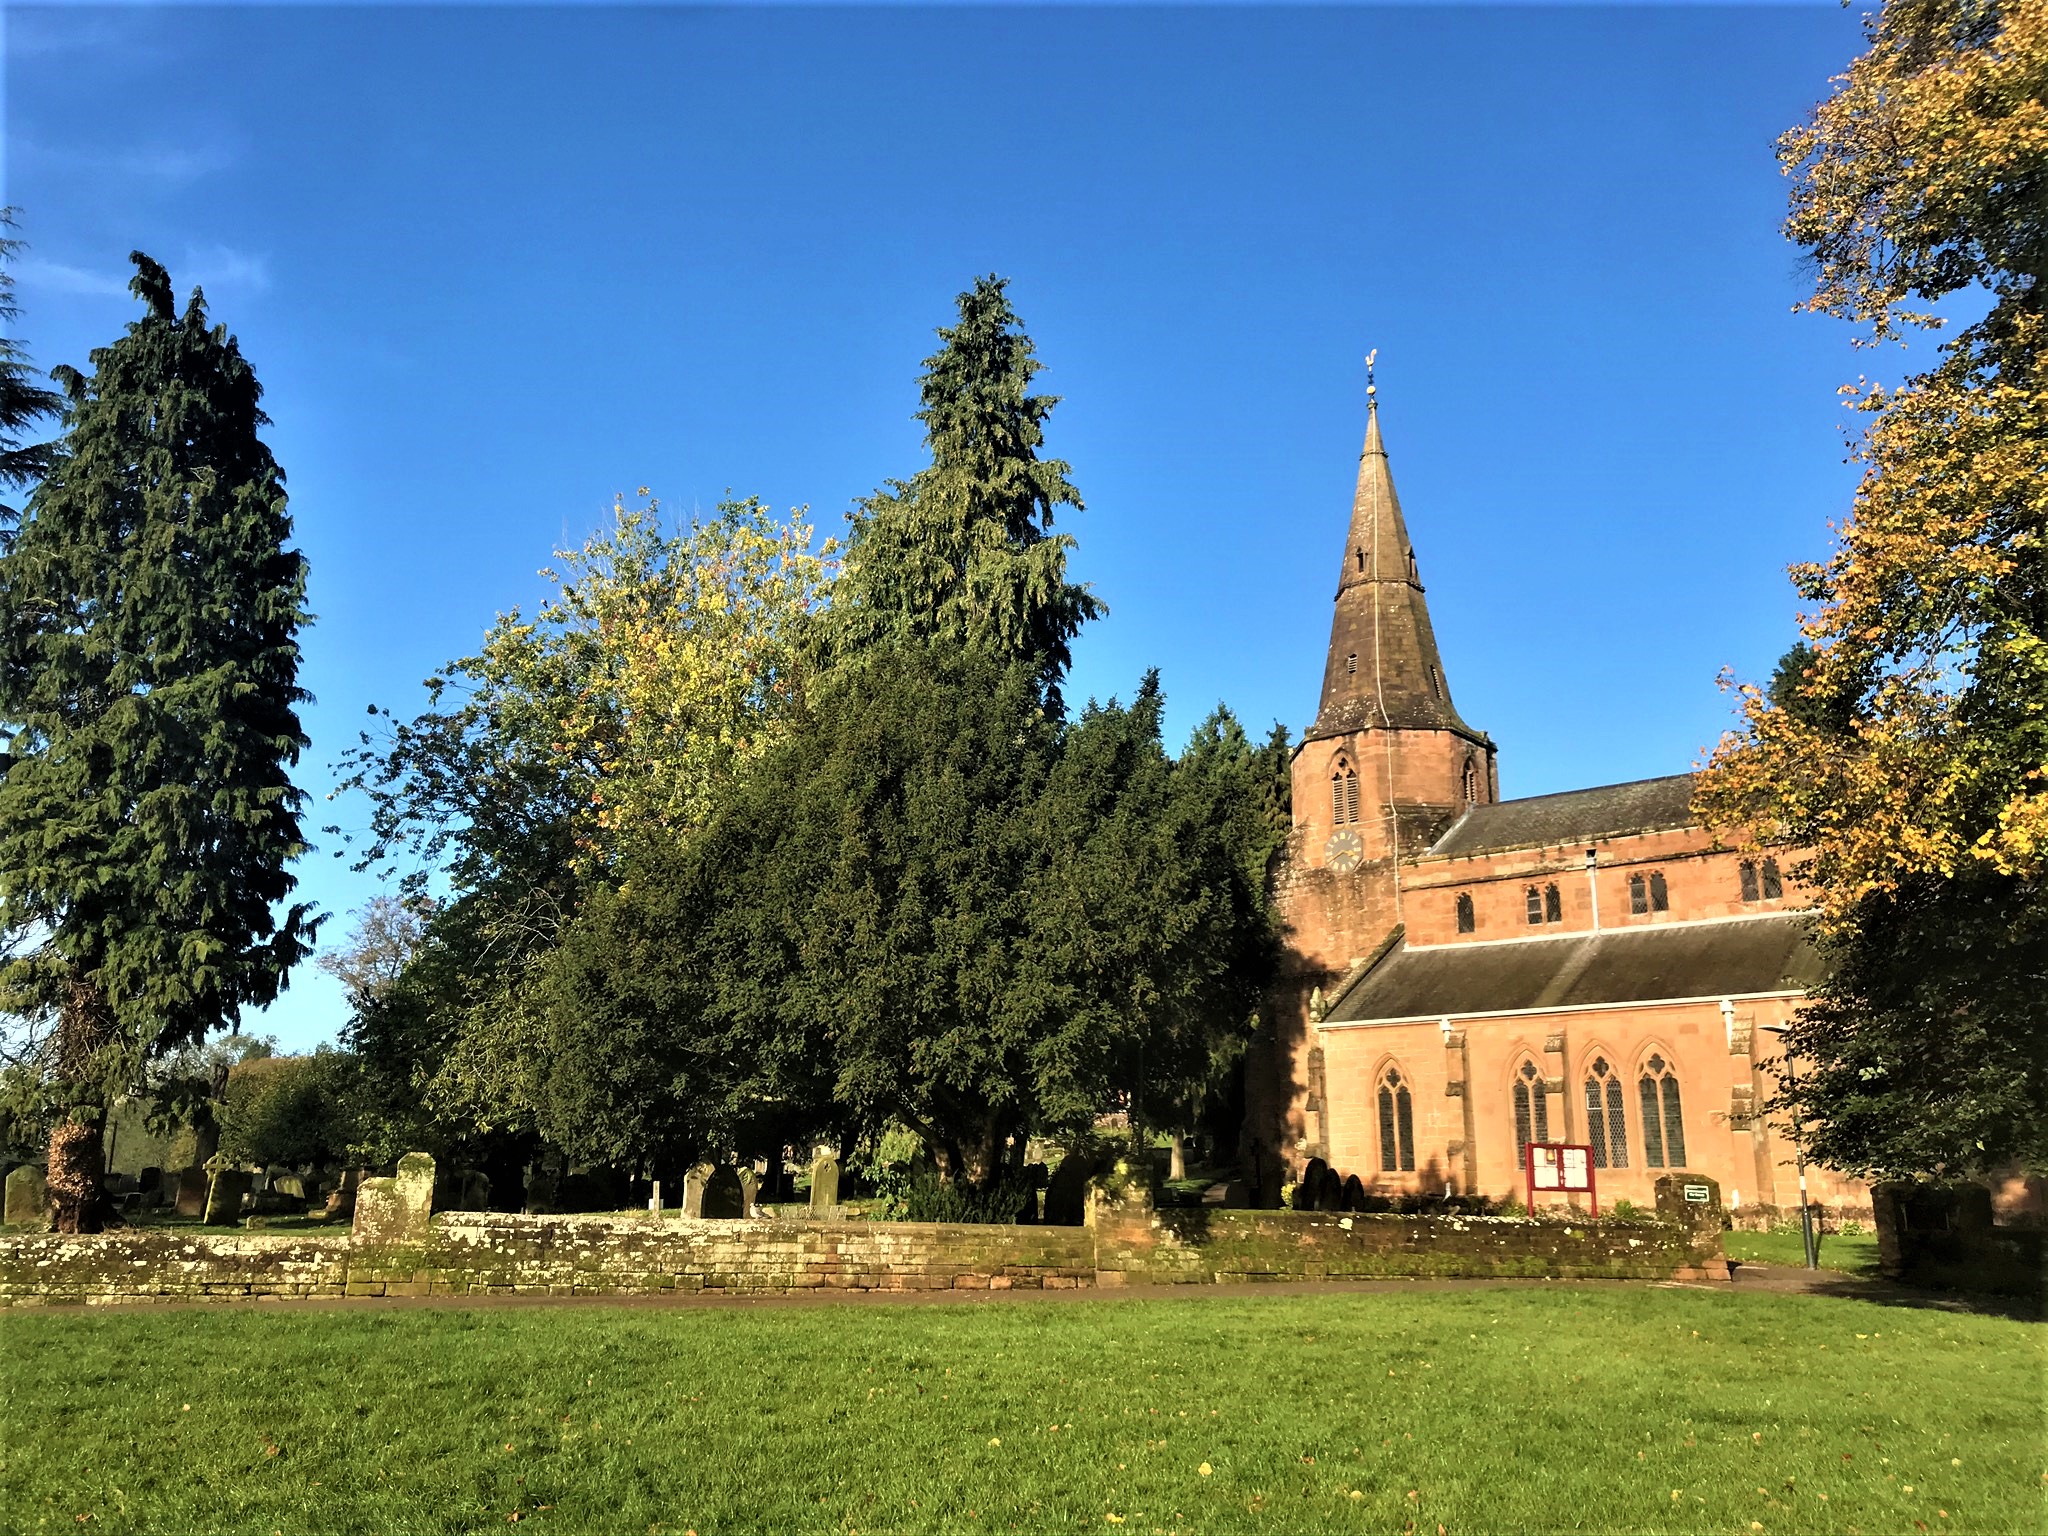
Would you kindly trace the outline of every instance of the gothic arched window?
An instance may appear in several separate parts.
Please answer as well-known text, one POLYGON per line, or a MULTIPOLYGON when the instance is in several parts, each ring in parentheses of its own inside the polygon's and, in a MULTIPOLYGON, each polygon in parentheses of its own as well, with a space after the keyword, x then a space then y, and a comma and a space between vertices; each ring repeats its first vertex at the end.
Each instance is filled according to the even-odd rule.
POLYGON ((1653 871, 1649 877, 1649 898, 1651 910, 1655 912, 1669 911, 1669 894, 1665 875, 1660 871, 1653 871))
POLYGON ((1460 892, 1457 897, 1455 906, 1457 930, 1460 933, 1471 933, 1475 931, 1476 924, 1473 898, 1469 892, 1460 892))
POLYGON ((1332 804, 1334 825, 1344 826, 1356 823, 1359 818, 1359 795, 1357 775, 1350 765, 1340 760, 1332 775, 1332 804))
POLYGON ((1653 1053, 1645 1062, 1639 1081, 1639 1090, 1646 1166, 1652 1168, 1683 1168, 1686 1161, 1680 1089, 1677 1079, 1661 1055, 1653 1053))
POLYGON ((1479 777, 1474 760, 1468 757, 1465 761, 1462 773, 1462 795, 1466 805, 1478 804, 1480 797, 1479 777))
POLYGON ((1774 858, 1765 858, 1761 867, 1763 898, 1767 900, 1780 899, 1783 894, 1782 880, 1779 868, 1774 858))
POLYGON ((1526 893, 1527 920, 1530 925, 1537 925, 1543 923, 1543 900, 1541 891, 1536 886, 1529 886, 1526 893))
POLYGON ((1620 1079, 1614 1076, 1605 1057, 1596 1057, 1590 1066, 1584 1085, 1587 1113, 1588 1138, 1596 1168, 1627 1168, 1628 1162, 1623 1092, 1620 1079))
POLYGON ((1646 882, 1642 875, 1631 875, 1629 879, 1630 909, 1631 915, 1645 915, 1649 909, 1646 882))
POLYGON ((1560 890, 1555 883, 1547 884, 1544 890, 1544 922, 1558 922, 1562 921, 1560 890))
POLYGON ((1406 1172, 1415 1170, 1412 1098, 1409 1087, 1398 1070, 1390 1067, 1384 1074, 1377 1094, 1380 1128, 1380 1168, 1387 1172, 1406 1172))
POLYGON ((1533 1062, 1525 1060, 1518 1071, 1512 1089, 1518 1165, 1526 1163, 1526 1148, 1533 1143, 1547 1143, 1549 1139, 1547 1100, 1541 1074, 1533 1062))
POLYGON ((1760 899, 1757 867, 1754 861, 1744 859, 1739 866, 1741 898, 1745 903, 1753 903, 1760 899))

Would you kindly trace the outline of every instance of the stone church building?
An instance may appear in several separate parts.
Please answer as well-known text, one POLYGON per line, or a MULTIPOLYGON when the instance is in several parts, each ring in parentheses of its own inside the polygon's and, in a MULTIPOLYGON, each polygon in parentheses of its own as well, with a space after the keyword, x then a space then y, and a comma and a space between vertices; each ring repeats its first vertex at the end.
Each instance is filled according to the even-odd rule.
MULTIPOLYGON (((1693 817, 1689 774, 1502 801, 1495 742, 1459 714, 1432 629, 1421 566, 1396 493, 1373 402, 1341 562, 1318 713, 1292 759, 1293 831, 1275 879, 1289 943, 1264 1049, 1248 1073, 1249 1140, 1263 1200, 1317 1156, 1376 1192, 1522 1193, 1525 1147, 1532 1141, 1590 1145, 1600 1206, 1620 1198, 1650 1205, 1658 1176, 1679 1169, 1716 1178, 1731 1206, 1798 1206, 1791 1144, 1754 1112, 1774 1089, 1758 1063, 1782 1054, 1769 1027, 1784 1024, 1820 968, 1800 890, 1776 860, 1717 838, 1693 817)), ((1809 1169, 1812 1198, 1833 1206, 1867 1206, 1862 1185, 1809 1169)))

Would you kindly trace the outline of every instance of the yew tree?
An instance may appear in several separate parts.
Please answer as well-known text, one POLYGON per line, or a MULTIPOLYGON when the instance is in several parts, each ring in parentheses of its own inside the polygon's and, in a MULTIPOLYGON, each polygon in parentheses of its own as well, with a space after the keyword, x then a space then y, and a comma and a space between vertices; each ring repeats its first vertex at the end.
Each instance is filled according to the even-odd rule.
POLYGON ((307 695, 297 686, 306 568, 291 539, 283 474, 262 438, 261 387, 234 337, 210 320, 197 290, 180 314, 165 269, 137 252, 131 290, 145 310, 118 341, 91 354, 93 372, 55 371, 67 401, 66 434, 0 559, 0 718, 10 738, 0 761, 0 921, 35 940, 0 968, 0 1010, 29 1021, 29 1075, 54 1120, 48 1178, 60 1229, 89 1230, 96 1224, 102 1117, 111 1097, 139 1082, 149 1057, 198 1040, 275 997, 310 946, 318 921, 305 904, 290 903, 292 861, 305 851, 291 770, 305 743, 296 711, 307 695))
POLYGON ((1709 818, 1806 851, 1800 873, 1815 888, 1835 970, 1787 1036, 1816 1155, 1854 1171, 1957 1174, 2048 1161, 2048 472, 2048 378, 2041 359, 2048 314, 2048 11, 2045 0, 1893 0, 1869 22, 1869 47, 1779 151, 1794 188, 1787 233, 1811 255, 1817 284, 1805 307, 1858 323, 1867 346, 1947 334, 1929 365, 1887 384, 1862 378, 1842 391, 1862 419, 1853 447, 1863 478, 1828 559, 1794 567, 1803 634, 1770 687, 1741 689, 1741 726, 1720 744, 1701 783, 1699 805, 1709 818))

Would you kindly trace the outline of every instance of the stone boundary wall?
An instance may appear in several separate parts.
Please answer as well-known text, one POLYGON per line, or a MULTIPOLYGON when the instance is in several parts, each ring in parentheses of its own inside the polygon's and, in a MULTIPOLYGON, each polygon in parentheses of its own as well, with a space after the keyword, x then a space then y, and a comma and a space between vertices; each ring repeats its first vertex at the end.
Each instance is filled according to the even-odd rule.
POLYGON ((0 1305, 372 1296, 720 1294, 748 1295, 835 1291, 916 1291, 1343 1280, 1394 1277, 1728 1278, 1718 1231, 1674 1221, 1602 1222, 1221 1210, 1153 1212, 1140 1206, 1097 1204, 1086 1227, 757 1220, 741 1221, 443 1213, 421 1222, 411 1241, 366 1240, 365 1235, 265 1235, 191 1228, 136 1229, 93 1237, 19 1236, 0 1238, 0 1305))

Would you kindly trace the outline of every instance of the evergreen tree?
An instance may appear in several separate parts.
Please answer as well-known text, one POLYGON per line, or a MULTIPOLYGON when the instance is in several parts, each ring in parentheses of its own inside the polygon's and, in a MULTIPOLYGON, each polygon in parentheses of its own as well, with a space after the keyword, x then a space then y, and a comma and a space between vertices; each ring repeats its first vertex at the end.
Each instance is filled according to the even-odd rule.
POLYGON ((0 968, 0 1007, 42 1022, 39 1084, 59 1116, 50 1143, 50 1184, 62 1230, 89 1230, 96 1221, 101 1116, 111 1095, 136 1082, 148 1056, 195 1040, 274 998, 309 947, 317 921, 303 903, 275 912, 296 884, 287 867, 302 851, 299 793, 288 774, 305 742, 295 710, 306 564, 292 549, 282 473, 261 438, 260 386, 232 336, 209 322, 198 291, 180 316, 165 269, 138 252, 131 289, 146 311, 117 342, 92 354, 93 376, 56 371, 69 403, 67 436, 0 562, 0 719, 13 731, 0 782, 0 917, 42 935, 34 951, 0 968))
MULTIPOLYGON (((22 342, 12 336, 0 335, 0 487, 15 491, 29 487, 49 469, 54 445, 23 441, 39 422, 60 412, 62 398, 32 381, 35 375, 22 342)), ((20 311, 13 297, 14 279, 6 267, 23 244, 17 238, 0 238, 0 322, 11 331, 20 311)), ((0 542, 17 514, 13 506, 0 504, 0 542)), ((0 209, 0 228, 15 228, 14 208, 0 209)))
POLYGON ((1083 508, 1063 460, 1039 458, 1046 421, 1058 398, 1028 392, 1041 364, 1007 297, 1005 280, 989 275, 957 297, 958 324, 938 330, 943 346, 926 363, 919 390, 931 464, 908 482, 893 482, 866 501, 854 517, 845 569, 832 600, 842 655, 891 635, 981 648, 1000 659, 1020 658, 1038 670, 1049 707, 1059 712, 1059 683, 1071 661, 1071 642, 1083 624, 1106 610, 1086 588, 1065 579, 1072 536, 1051 533, 1056 507, 1083 508))

